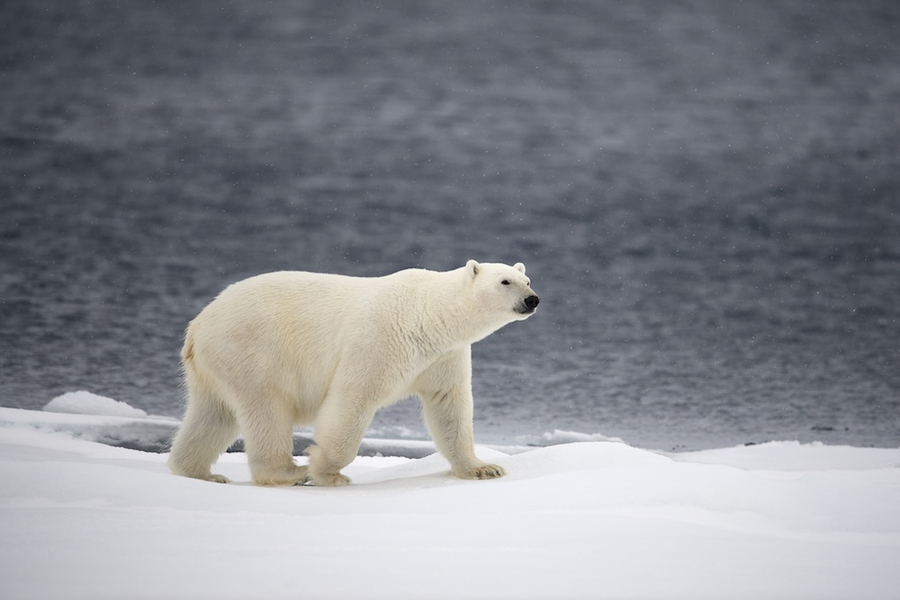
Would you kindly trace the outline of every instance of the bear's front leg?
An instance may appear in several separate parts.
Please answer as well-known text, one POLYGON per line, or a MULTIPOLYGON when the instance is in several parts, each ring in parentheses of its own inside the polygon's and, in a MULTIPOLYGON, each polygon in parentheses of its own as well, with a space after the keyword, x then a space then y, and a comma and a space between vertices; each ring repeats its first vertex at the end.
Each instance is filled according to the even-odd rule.
POLYGON ((290 418, 283 413, 275 403, 266 402, 250 415, 242 415, 242 426, 245 447, 248 458, 248 463, 254 482, 258 485, 271 486, 294 485, 306 483, 308 467, 295 464, 292 456, 293 442, 292 428, 290 418))
POLYGON ((351 482, 350 478, 340 472, 341 469, 352 461, 352 456, 345 464, 341 464, 343 460, 326 451, 320 445, 314 445, 307 448, 306 452, 310 459, 310 469, 308 472, 309 481, 317 486, 328 487, 335 487, 349 485, 351 482))
POLYGON ((342 395, 338 392, 326 399, 316 417, 314 440, 316 444, 305 450, 309 457, 308 479, 317 486, 343 486, 351 483, 349 478, 339 471, 352 462, 356 456, 365 431, 374 416, 374 409, 369 402, 361 401, 357 402, 347 401, 348 396, 342 395))
POLYGON ((427 399, 423 398, 423 415, 437 448, 451 464, 451 474, 463 479, 492 479, 501 477, 506 474, 502 467, 482 461, 475 456, 472 417, 472 406, 471 393, 455 392, 432 397, 427 399))
POLYGON ((435 445, 450 463, 450 472, 461 479, 494 479, 507 475, 502 466, 487 463, 475 456, 475 442, 472 427, 472 394, 460 393, 456 394, 446 394, 422 401, 422 411, 435 445))
POLYGON ((471 389, 471 360, 470 347, 449 354, 425 371, 417 380, 417 388, 423 403, 423 416, 437 448, 451 464, 451 474, 464 479, 493 479, 506 475, 501 466, 484 462, 476 457, 474 450, 473 415, 473 399, 471 389))

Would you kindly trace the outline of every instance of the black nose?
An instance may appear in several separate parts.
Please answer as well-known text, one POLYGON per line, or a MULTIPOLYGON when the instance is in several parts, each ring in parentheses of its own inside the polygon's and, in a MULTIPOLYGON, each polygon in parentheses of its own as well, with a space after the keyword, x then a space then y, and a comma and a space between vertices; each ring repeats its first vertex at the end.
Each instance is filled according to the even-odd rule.
POLYGON ((533 310, 537 307, 540 301, 539 297, 537 295, 528 296, 524 301, 525 306, 529 309, 533 310))

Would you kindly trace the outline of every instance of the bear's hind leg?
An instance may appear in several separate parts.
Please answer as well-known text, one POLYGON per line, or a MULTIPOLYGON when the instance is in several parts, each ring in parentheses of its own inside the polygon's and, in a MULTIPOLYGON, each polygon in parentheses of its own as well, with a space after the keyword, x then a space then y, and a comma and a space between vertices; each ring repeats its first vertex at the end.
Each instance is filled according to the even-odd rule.
POLYGON ((168 461, 169 469, 177 475, 221 483, 227 483, 228 479, 221 475, 211 473, 210 467, 237 437, 237 422, 232 412, 217 398, 208 393, 192 390, 184 420, 174 440, 168 461))

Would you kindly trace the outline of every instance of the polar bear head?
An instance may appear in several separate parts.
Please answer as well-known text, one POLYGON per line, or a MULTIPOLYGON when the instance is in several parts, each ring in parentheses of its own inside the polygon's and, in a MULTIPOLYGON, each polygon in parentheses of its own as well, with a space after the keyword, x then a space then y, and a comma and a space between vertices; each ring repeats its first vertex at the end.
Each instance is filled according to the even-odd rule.
POLYGON ((531 288, 531 281, 525 274, 525 265, 519 262, 512 266, 495 263, 480 263, 474 260, 469 260, 466 265, 466 274, 470 278, 477 310, 480 314, 488 317, 499 326, 515 320, 523 320, 533 315, 539 303, 539 298, 531 288))

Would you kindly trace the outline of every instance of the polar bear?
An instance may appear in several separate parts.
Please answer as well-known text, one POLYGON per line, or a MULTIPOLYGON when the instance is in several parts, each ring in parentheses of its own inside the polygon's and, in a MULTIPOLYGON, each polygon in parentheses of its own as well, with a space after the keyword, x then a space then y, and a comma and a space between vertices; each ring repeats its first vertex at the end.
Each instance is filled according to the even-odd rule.
POLYGON ((504 475, 502 468, 479 460, 474 453, 471 377, 471 345, 509 323, 531 317, 539 303, 521 262, 513 266, 469 260, 465 266, 445 273, 412 268, 381 277, 360 277, 287 271, 259 275, 231 285, 199 313, 187 328, 182 354, 187 394, 185 418, 175 438, 168 463, 174 474, 223 483, 228 479, 209 470, 220 455, 241 433, 254 483, 261 485, 289 485, 310 482, 319 486, 343 486, 350 482, 340 471, 355 458, 364 433, 378 409, 414 394, 421 399, 424 419, 437 448, 450 461, 452 475, 468 479, 490 479, 504 475), (314 444, 308 450, 309 466, 297 466, 292 457, 292 433, 294 424, 314 424, 314 444))

